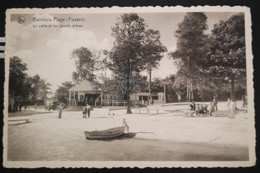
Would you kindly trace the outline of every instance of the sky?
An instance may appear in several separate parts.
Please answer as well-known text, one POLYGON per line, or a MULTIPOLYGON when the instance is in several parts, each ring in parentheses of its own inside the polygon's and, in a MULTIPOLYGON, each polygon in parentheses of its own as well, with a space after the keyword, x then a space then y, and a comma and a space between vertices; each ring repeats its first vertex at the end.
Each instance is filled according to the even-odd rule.
MULTIPOLYGON (((114 40, 111 35, 112 31, 111 29, 115 24, 117 18, 120 17, 121 13, 97 14, 98 13, 92 14, 87 14, 15 14, 11 16, 10 31, 10 57, 19 56, 28 66, 27 73, 31 76, 38 74, 52 85, 51 88, 53 93, 62 82, 68 81, 72 81, 72 73, 75 69, 74 63, 70 56, 70 54, 75 48, 86 47, 93 51, 94 50, 109 50, 112 46, 114 40), (84 21, 73 22, 45 21, 34 21, 34 19, 53 19, 53 17, 64 19, 71 18, 77 18, 84 19, 84 21), (83 26, 78 28, 70 27, 56 27, 58 28, 50 27, 51 28, 39 27, 43 24, 59 25, 76 24, 83 26), (25 19, 23 23, 17 22, 17 18, 21 16, 25 19)), ((183 19, 186 13, 176 12, 168 13, 138 13, 139 16, 143 18, 149 29, 159 30, 162 44, 167 48, 168 52, 176 50, 177 39, 174 34, 178 27, 178 25, 183 19)), ((166 54, 160 62, 158 69, 153 70, 152 77, 156 77, 163 78, 177 72, 176 66, 171 58, 166 54)), ((217 13, 215 12, 206 12, 208 29, 205 33, 210 33, 215 23, 217 23, 221 20, 225 20, 229 18, 232 13, 226 12, 217 13)))

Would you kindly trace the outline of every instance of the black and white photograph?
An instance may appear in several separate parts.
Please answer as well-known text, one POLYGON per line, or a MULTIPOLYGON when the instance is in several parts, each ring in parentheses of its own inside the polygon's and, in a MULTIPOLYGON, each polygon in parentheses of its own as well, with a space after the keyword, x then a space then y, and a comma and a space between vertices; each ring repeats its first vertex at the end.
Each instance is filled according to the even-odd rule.
POLYGON ((7 9, 6 16, 5 75, 4 145, 3 158, 3 165, 10 168, 19 167, 31 168, 40 167, 94 167, 98 168, 113 167, 245 167, 255 165, 255 146, 253 70, 251 43, 251 21, 250 8, 246 7, 145 7, 79 8, 61 9, 57 8, 39 9, 7 9))

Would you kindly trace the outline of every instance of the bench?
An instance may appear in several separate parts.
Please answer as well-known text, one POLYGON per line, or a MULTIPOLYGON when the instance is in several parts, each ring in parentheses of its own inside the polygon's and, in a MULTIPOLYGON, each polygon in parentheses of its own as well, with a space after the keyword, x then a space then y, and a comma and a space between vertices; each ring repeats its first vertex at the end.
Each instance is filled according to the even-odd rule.
POLYGON ((159 109, 153 109, 148 108, 144 109, 137 109, 139 114, 142 112, 140 111, 146 111, 149 115, 150 111, 155 110, 157 114, 159 113, 159 109))
POLYGON ((17 119, 13 120, 7 120, 11 122, 12 121, 26 121, 24 122, 29 123, 31 121, 28 119, 17 119))
POLYGON ((111 115, 111 112, 117 110, 124 110, 126 108, 109 108, 108 111, 108 115, 111 115))

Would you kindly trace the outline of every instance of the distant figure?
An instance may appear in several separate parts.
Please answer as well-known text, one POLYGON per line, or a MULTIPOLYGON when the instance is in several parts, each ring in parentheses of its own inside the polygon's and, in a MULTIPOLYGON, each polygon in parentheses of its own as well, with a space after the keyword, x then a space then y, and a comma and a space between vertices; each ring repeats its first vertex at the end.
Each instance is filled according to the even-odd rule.
POLYGON ((228 97, 227 102, 227 106, 226 104, 227 107, 228 115, 229 119, 231 117, 230 106, 230 99, 228 97))
POLYGON ((150 99, 152 106, 154 103, 153 98, 151 96, 151 101, 150 99))
POLYGON ((199 114, 199 115, 203 115, 204 117, 204 110, 203 105, 200 105, 199 114))
POLYGON ((179 94, 177 94, 178 100, 179 103, 181 100, 181 95, 179 94))
POLYGON ((51 109, 51 102, 48 106, 48 111, 52 110, 51 109))
POLYGON ((192 118, 194 115, 195 113, 196 115, 195 109, 196 111, 196 106, 194 101, 192 101, 192 103, 190 105, 191 110, 190 111, 192 118))
POLYGON ((208 106, 207 105, 203 105, 202 107, 203 111, 203 115, 205 116, 209 114, 208 106))
POLYGON ((214 113, 214 108, 213 103, 210 103, 209 108, 209 116, 212 116, 213 111, 214 113))
POLYGON ((123 125, 126 127, 126 131, 129 132, 129 126, 128 126, 126 121, 124 117, 123 121, 123 125))
POLYGON ((227 106, 228 112, 229 114, 229 118, 234 119, 235 119, 235 105, 234 101, 231 101, 228 97, 227 103, 228 101, 227 106))
POLYGON ((62 116, 62 112, 63 106, 61 103, 58 107, 59 114, 58 117, 60 120, 62 116))
POLYGON ((37 107, 37 102, 34 107, 35 109, 36 112, 38 105, 37 107))
POLYGON ((247 96, 245 95, 243 95, 242 98, 243 103, 242 108, 247 107, 247 96))
POLYGON ((88 116, 88 118, 90 118, 90 114, 91 108, 89 104, 87 104, 86 108, 88 116))
POLYGON ((19 102, 18 106, 19 108, 19 112, 21 112, 22 106, 19 102))
POLYGON ((200 105, 198 104, 196 104, 196 108, 195 111, 196 115, 199 115, 200 109, 200 105))
POLYGON ((143 107, 145 103, 142 97, 141 103, 142 107, 143 107))
POLYGON ((215 95, 213 98, 213 104, 215 111, 218 111, 217 103, 218 105, 217 100, 216 96, 215 95))
POLYGON ((27 105, 25 105, 24 109, 26 110, 27 109, 27 105))
POLYGON ((196 106, 194 101, 192 101, 192 103, 190 105, 191 111, 195 111, 196 110, 196 106))
POLYGON ((86 113, 87 115, 87 107, 86 106, 88 105, 84 106, 83 107, 83 111, 82 109, 83 113, 83 118, 87 118, 86 113))

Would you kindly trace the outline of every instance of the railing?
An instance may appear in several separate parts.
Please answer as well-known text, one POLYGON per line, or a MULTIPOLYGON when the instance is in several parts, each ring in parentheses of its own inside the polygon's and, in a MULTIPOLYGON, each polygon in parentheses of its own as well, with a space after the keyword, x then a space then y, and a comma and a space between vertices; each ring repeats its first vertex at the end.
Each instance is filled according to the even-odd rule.
POLYGON ((102 101, 102 106, 126 106, 127 104, 127 102, 125 101, 121 101, 110 100, 106 101, 102 101))
MULTIPOLYGON (((102 100, 102 104, 100 100, 96 101, 98 102, 95 102, 93 106, 98 106, 96 107, 103 106, 110 106, 114 107, 119 106, 127 106, 127 101, 121 100, 117 101, 119 100, 102 100)), ((138 107, 140 107, 141 103, 140 105, 140 101, 136 100, 137 101, 132 100, 131 102, 131 106, 138 107)), ((70 105, 71 106, 77 106, 79 105, 75 105, 75 100, 71 100, 70 105)))

